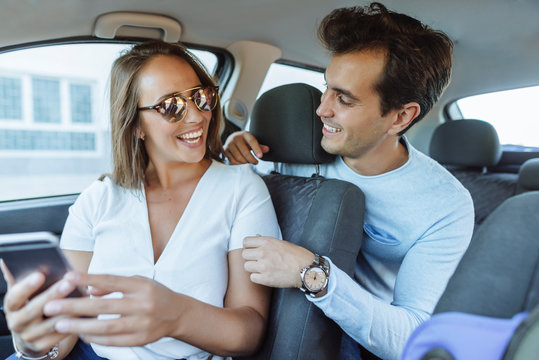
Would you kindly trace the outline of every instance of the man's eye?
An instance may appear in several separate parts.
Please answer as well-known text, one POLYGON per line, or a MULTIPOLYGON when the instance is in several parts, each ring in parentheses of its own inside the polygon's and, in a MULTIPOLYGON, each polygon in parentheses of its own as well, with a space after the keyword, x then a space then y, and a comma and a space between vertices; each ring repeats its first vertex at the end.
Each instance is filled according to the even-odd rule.
POLYGON ((353 104, 350 102, 346 101, 345 97, 341 94, 337 94, 336 97, 339 103, 346 106, 350 106, 353 104))

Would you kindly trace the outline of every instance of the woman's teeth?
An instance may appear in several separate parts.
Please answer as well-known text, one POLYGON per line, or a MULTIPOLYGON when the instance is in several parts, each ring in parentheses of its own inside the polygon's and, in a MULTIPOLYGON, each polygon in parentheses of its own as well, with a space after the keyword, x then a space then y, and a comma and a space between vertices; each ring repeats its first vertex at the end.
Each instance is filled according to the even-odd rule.
POLYGON ((193 144, 197 142, 202 135, 204 130, 200 129, 199 130, 180 135, 178 138, 190 144, 193 144))

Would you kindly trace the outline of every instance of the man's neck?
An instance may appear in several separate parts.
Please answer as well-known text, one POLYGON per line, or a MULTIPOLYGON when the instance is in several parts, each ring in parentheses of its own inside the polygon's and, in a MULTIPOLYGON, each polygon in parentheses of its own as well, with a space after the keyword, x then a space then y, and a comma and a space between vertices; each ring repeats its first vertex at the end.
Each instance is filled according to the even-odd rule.
POLYGON ((400 142, 400 138, 393 138, 381 143, 375 148, 359 157, 355 158, 347 157, 343 156, 344 162, 353 170, 357 173, 364 176, 373 176, 382 174, 396 169, 404 165, 408 160, 408 149, 404 144, 404 140, 400 142))

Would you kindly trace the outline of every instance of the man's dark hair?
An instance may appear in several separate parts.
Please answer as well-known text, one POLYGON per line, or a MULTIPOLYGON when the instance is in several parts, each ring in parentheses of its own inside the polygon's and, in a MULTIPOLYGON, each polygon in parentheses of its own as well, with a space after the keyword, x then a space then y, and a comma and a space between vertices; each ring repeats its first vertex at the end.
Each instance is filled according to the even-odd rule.
POLYGON ((434 30, 409 16, 388 10, 383 4, 374 2, 364 7, 351 7, 336 9, 324 18, 319 26, 318 35, 321 41, 333 55, 365 50, 380 50, 386 53, 386 63, 383 73, 374 88, 381 97, 381 115, 386 115, 390 110, 399 109, 405 104, 411 102, 419 103, 421 110, 419 115, 401 134, 426 115, 438 99, 449 82, 451 75, 453 42, 444 32, 434 30))

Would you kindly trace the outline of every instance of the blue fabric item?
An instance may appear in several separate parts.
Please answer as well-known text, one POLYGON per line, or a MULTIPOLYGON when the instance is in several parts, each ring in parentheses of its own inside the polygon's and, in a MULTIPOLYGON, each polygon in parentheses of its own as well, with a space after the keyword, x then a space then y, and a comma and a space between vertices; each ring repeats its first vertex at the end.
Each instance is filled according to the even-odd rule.
MULTIPOLYGON (((81 341, 78 341, 75 346, 71 352, 64 360, 107 360, 99 356, 94 352, 90 345, 85 343, 81 341)), ((5 360, 19 360, 14 353, 5 360)))
POLYGON ((401 355, 400 360, 418 360, 429 351, 436 348, 442 348, 449 352, 455 359, 462 360, 491 359, 501 359, 514 332, 521 322, 528 316, 528 312, 522 312, 509 319, 488 317, 471 314, 455 312, 448 312, 435 315, 428 321, 419 326, 412 334, 401 355))

